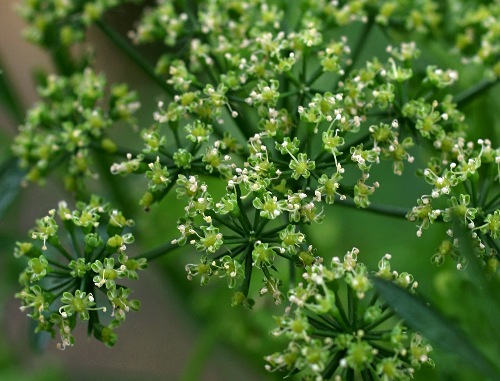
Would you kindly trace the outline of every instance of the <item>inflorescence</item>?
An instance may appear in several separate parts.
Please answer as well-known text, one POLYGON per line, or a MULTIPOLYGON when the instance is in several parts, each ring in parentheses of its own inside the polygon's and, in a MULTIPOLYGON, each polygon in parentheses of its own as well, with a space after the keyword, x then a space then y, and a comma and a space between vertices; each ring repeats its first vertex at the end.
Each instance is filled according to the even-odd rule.
POLYGON ((124 230, 134 224, 132 220, 126 219, 121 212, 113 208, 97 196, 93 196, 88 203, 78 202, 75 209, 71 210, 65 202, 60 202, 58 208, 50 210, 47 216, 37 220, 36 225, 30 232, 31 240, 17 243, 14 253, 16 257, 27 258, 26 267, 19 277, 19 281, 24 289, 15 295, 22 301, 21 310, 28 311, 31 318, 38 322, 36 332, 47 331, 54 337, 58 332, 60 339, 59 347, 63 349, 74 344, 73 330, 78 319, 88 322, 88 332, 109 346, 114 346, 117 337, 113 330, 121 324, 130 310, 137 311, 140 305, 139 300, 129 299, 131 289, 121 284, 122 279, 138 280, 138 271, 147 268, 146 259, 142 258, 134 259, 127 256, 127 246, 134 241, 133 235, 124 230))

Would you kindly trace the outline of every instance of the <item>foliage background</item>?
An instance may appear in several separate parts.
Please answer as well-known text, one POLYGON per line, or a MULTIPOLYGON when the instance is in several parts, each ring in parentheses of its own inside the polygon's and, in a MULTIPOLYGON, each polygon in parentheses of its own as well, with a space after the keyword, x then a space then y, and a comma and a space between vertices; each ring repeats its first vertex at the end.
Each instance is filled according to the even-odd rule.
MULTIPOLYGON (((18 265, 12 256, 14 241, 24 239, 35 218, 45 215, 48 208, 64 197, 64 191, 58 182, 49 182, 43 189, 32 185, 16 194, 16 202, 4 209, 4 203, 0 208, 0 381, 21 379, 44 380, 57 379, 84 380, 93 377, 126 380, 142 378, 150 380, 270 380, 280 378, 264 373, 261 358, 279 344, 271 341, 267 331, 271 328, 272 318, 258 313, 261 304, 269 301, 258 300, 254 311, 244 311, 229 307, 229 293, 222 284, 212 284, 193 293, 183 269, 189 251, 177 251, 151 266, 150 270, 142 274, 134 295, 142 301, 141 311, 130 315, 120 332, 117 345, 111 350, 92 340, 86 340, 84 330, 79 331, 78 345, 63 352, 56 350, 54 342, 35 339, 30 333, 29 319, 18 310, 19 302, 12 297, 18 289, 17 281, 18 265), (226 308, 213 302, 217 299, 228 300, 226 308)), ((386 252, 393 254, 393 267, 412 273, 419 282, 420 293, 432 298, 437 307, 452 312, 460 300, 460 287, 452 294, 445 285, 450 276, 455 279, 453 264, 448 263, 449 269, 436 269, 429 260, 438 244, 439 226, 433 226, 420 240, 415 234, 416 228, 408 221, 375 215, 365 211, 336 206, 327 210, 326 220, 307 234, 314 235, 319 252, 326 257, 340 255, 354 246, 360 249, 360 259, 373 269, 378 259, 386 252)), ((18 109, 0 104, 0 159, 4 160, 8 155, 10 141, 27 108, 36 100, 34 74, 38 70, 53 72, 48 58, 41 50, 28 44, 21 38, 22 20, 14 13, 12 0, 1 0, 0 5, 0 67, 16 92, 18 109)), ((148 125, 158 98, 156 88, 94 28, 87 35, 96 50, 96 69, 105 71, 110 82, 127 81, 131 88, 139 92, 142 106, 139 120, 148 125)), ((163 241, 165 236, 176 236, 175 194, 170 194, 169 198, 146 215, 137 206, 130 206, 141 221, 134 250, 151 248, 163 241)), ((377 169, 376 174, 385 189, 372 201, 411 208, 417 197, 426 191, 424 181, 415 177, 410 166, 402 177, 396 178, 387 165, 377 169)), ((500 109, 500 90, 498 86, 467 106, 466 113, 471 125, 478 126, 470 136, 488 137, 494 146, 500 145, 500 113, 482 111, 500 109)), ((468 372, 451 362, 435 371, 421 371, 415 380, 443 380, 460 373, 464 380, 470 379, 468 372), (459 370, 452 376, 446 376, 451 369, 459 370)), ((456 58, 429 44, 423 51, 423 62, 431 62, 446 68, 457 66, 456 58)), ((132 26, 130 17, 138 11, 130 6, 110 15, 115 26, 124 31, 132 26)), ((382 36, 375 33, 370 36, 366 58, 385 48, 386 42, 382 36)), ((7 198, 9 182, 15 182, 19 173, 13 168, 0 184, 3 203, 7 198)), ((133 190, 135 185, 128 180, 119 179, 119 187, 133 190)), ((462 84, 477 82, 473 70, 462 84)), ((125 135, 124 139, 131 139, 133 135, 125 135)), ((447 359, 438 353, 434 357, 447 359)), ((155 52, 143 51, 147 55, 155 52)))

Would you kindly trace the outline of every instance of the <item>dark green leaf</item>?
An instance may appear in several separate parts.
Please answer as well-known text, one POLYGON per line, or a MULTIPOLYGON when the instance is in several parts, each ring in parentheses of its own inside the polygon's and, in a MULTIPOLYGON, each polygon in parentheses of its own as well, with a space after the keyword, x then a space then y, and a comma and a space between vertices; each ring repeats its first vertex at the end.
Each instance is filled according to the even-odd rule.
POLYGON ((438 311, 421 299, 411 294, 406 290, 398 286, 391 282, 374 277, 372 280, 378 292, 393 309, 398 314, 405 320, 407 325, 413 329, 420 332, 434 344, 442 349, 458 356, 465 362, 492 380, 500 380, 500 372, 478 349, 465 335, 461 330, 438 311))

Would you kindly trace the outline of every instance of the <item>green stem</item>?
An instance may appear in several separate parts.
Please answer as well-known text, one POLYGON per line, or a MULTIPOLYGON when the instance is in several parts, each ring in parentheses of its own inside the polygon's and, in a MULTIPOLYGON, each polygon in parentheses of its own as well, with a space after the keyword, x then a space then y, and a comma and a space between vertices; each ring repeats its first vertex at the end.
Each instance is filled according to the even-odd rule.
POLYGON ((103 33, 121 50, 155 83, 169 95, 174 95, 174 89, 169 85, 161 77, 156 74, 152 65, 144 59, 144 58, 127 40, 114 29, 101 20, 97 20, 96 24, 103 33))
POLYGON ((224 238, 224 244, 230 245, 235 244, 248 244, 249 241, 248 238, 244 237, 240 238, 232 238, 234 239, 228 238, 224 238))
MULTIPOLYGON (((258 223, 254 225, 255 229, 253 230, 256 232, 256 236, 258 236, 260 237, 263 230, 270 220, 266 219, 263 219, 258 222, 258 223)), ((260 217, 260 213, 254 213, 257 215, 260 217)))
POLYGON ((365 381, 373 381, 371 374, 368 369, 364 368, 361 372, 362 380, 365 381))
MULTIPOLYGON (((61 264, 51 259, 47 258, 46 258, 49 264, 63 270, 66 270, 67 272, 68 267, 61 264)), ((69 272, 68 273, 69 275, 69 272)))
POLYGON ((244 256, 245 264, 245 274, 243 282, 240 288, 240 291, 247 297, 248 295, 253 267, 253 261, 251 253, 252 251, 252 246, 248 245, 245 252, 244 256))
MULTIPOLYGON (((398 218, 406 218, 408 211, 407 209, 398 207, 382 205, 374 204, 370 204, 367 208, 363 208, 362 210, 374 213, 381 215, 398 218)), ((344 200, 341 200, 338 198, 334 201, 340 205, 349 207, 354 208, 358 208, 354 202, 354 201, 348 199, 344 200)))
MULTIPOLYGON (((55 242, 55 243, 49 241, 50 244, 62 255, 69 261, 73 260, 74 259, 71 255, 59 242, 55 242)), ((74 245, 74 242, 73 243, 74 245)))
POLYGON ((480 95, 494 86, 500 82, 500 78, 495 78, 497 79, 491 81, 489 80, 485 80, 477 83, 469 88, 458 94, 455 98, 456 103, 458 108, 460 108, 464 106, 468 103, 475 99, 479 95, 480 95))
POLYGON ((342 324, 343 322, 342 320, 338 321, 334 318, 330 316, 326 315, 317 316, 322 319, 322 320, 327 326, 327 327, 330 331, 335 330, 339 332, 343 332, 351 330, 349 328, 349 327, 342 324))
POLYGON ((495 209, 500 200, 500 193, 498 193, 498 194, 489 200, 484 207, 485 212, 489 210, 490 209, 495 209))
POLYGON ((275 237, 277 233, 284 229, 288 226, 288 222, 284 224, 279 226, 268 231, 263 232, 262 236, 267 237, 275 237))
POLYGON ((324 68, 320 65, 315 71, 312 75, 306 82, 306 87, 309 87, 315 83, 315 81, 319 79, 324 72, 323 69, 324 68))
POLYGON ((282 253, 278 251, 277 254, 279 256, 288 260, 293 264, 294 262, 294 257, 291 255, 287 253, 282 253))
POLYGON ((65 288, 66 290, 66 286, 71 283, 73 283, 78 279, 77 278, 72 278, 68 279, 49 288, 45 289, 43 291, 50 292, 54 291, 60 288, 65 288))
POLYGON ((488 196, 491 185, 491 177, 487 176, 483 181, 479 192, 478 199, 478 205, 479 207, 483 207, 488 196))
POLYGON ((311 331, 311 335, 313 336, 326 337, 333 338, 338 335, 334 332, 330 330, 324 330, 314 329, 311 331))
POLYGON ((351 326, 353 331, 357 331, 357 302, 358 300, 353 289, 352 288, 348 286, 347 288, 348 306, 348 315, 350 323, 350 327, 351 326))
POLYGON ((324 371, 323 371, 322 375, 324 380, 330 380, 337 369, 339 367, 341 359, 345 357, 345 351, 337 351, 334 356, 327 366, 326 366, 324 371))
POLYGON ((49 276, 65 277, 66 278, 70 276, 70 272, 68 271, 51 270, 48 275, 49 276))
POLYGON ((365 326, 363 328, 364 331, 367 332, 381 324, 393 316, 394 316, 394 312, 390 311, 388 311, 378 319, 372 323, 365 326))
POLYGON ((170 252, 179 247, 179 246, 170 242, 167 242, 157 247, 139 255, 135 257, 132 259, 146 258, 148 261, 156 259, 170 253, 170 252))
MULTIPOLYGON (((74 230, 70 230, 69 233, 72 245, 76 253, 78 258, 83 257, 77 238, 75 234, 74 230)), ((62 254, 71 261, 73 259, 63 248, 62 254), (66 254, 63 253, 66 252, 66 254)))
POLYGON ((244 229, 246 234, 250 235, 251 230, 252 232, 252 227, 247 215, 245 211, 245 208, 241 200, 241 190, 239 185, 236 186, 237 198, 237 203, 240 210, 240 213, 238 217, 239 220, 242 224, 243 229, 244 229))
POLYGON ((233 220, 224 220, 226 219, 220 217, 214 213, 209 213, 210 217, 219 223, 223 225, 242 236, 244 236, 245 232, 233 223, 229 222, 233 220))
POLYGON ((334 290, 335 300, 336 307, 338 308, 340 315, 343 321, 345 326, 349 326, 349 320, 346 314, 345 310, 341 301, 340 298, 339 294, 337 290, 334 290))
POLYGON ((478 207, 478 197, 476 188, 476 184, 468 179, 466 181, 470 183, 471 196, 472 204, 474 207, 478 207))
POLYGON ((219 259, 227 255, 228 255, 232 258, 234 258, 244 250, 247 248, 247 245, 241 245, 231 250, 229 250, 219 254, 212 259, 216 260, 219 259))

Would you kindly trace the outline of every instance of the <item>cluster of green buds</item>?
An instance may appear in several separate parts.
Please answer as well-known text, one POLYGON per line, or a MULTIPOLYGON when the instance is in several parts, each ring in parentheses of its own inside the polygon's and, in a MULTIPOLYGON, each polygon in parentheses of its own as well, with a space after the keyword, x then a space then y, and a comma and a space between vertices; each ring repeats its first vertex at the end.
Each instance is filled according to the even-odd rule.
POLYGON ((70 210, 66 202, 60 202, 57 210, 50 210, 47 216, 37 220, 36 225, 30 232, 31 240, 17 243, 14 253, 15 257, 26 259, 26 266, 18 279, 23 289, 15 295, 22 301, 21 311, 29 311, 28 315, 38 323, 36 332, 48 331, 54 337, 58 331, 60 338, 59 348, 63 349, 74 344, 72 332, 76 325, 77 319, 88 322, 88 332, 110 347, 115 344, 117 337, 113 330, 125 320, 126 314, 129 310, 138 311, 140 304, 139 300, 129 299, 131 289, 120 284, 121 279, 138 279, 138 271, 146 268, 146 258, 130 258, 127 254, 127 246, 134 241, 133 235, 124 229, 133 225, 133 221, 126 219, 120 211, 113 209, 99 197, 93 196, 88 203, 78 202, 74 210, 70 210))
POLYGON ((22 0, 18 9, 21 16, 28 22, 29 26, 25 31, 26 38, 33 43, 53 49, 62 46, 69 46, 84 40, 86 28, 97 20, 101 18, 106 11, 124 2, 123 0, 91 0, 77 1, 55 0, 22 0))
POLYGON ((130 124, 135 123, 133 115, 139 106, 136 94, 128 90, 127 85, 121 84, 112 86, 108 94, 106 90, 106 80, 104 74, 98 74, 88 67, 81 73, 77 73, 69 77, 52 75, 48 76, 44 85, 37 88, 42 100, 28 111, 25 123, 21 126, 12 146, 12 150, 20 158, 20 166, 27 170, 26 180, 43 183, 47 175, 59 165, 63 163, 66 186, 69 190, 77 190, 82 187, 83 179, 97 175, 92 166, 91 153, 95 151, 115 152, 117 147, 113 140, 106 134, 113 123, 122 122, 130 124))
MULTIPOLYGON (((411 380, 416 369, 420 368, 422 364, 433 366, 433 362, 429 355, 433 348, 417 333, 411 333, 394 317, 394 313, 378 296, 374 289, 366 266, 358 261, 359 250, 354 248, 344 256, 343 261, 334 256, 329 267, 320 262, 308 266, 303 274, 303 281, 289 291, 288 296, 289 306, 283 315, 276 317, 277 328, 271 333, 275 336, 284 337, 288 343, 285 350, 266 356, 267 370, 286 372, 290 375, 298 373, 302 379, 314 381, 329 380, 411 380)), ((398 272, 391 269, 390 255, 386 254, 379 262, 377 271, 372 275, 390 281, 414 293, 417 285, 411 274, 398 272)))

